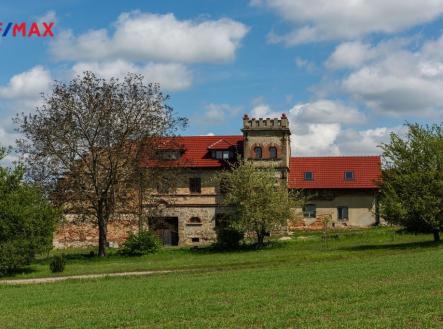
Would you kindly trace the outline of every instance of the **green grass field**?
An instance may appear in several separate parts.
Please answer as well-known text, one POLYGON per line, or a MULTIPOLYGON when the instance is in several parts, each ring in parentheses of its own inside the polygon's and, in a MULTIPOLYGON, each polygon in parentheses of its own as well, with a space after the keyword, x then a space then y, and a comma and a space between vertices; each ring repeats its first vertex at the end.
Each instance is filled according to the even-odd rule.
MULTIPOLYGON (((87 258, 77 252, 70 255, 64 275, 75 274, 161 269, 196 269, 191 272, 183 272, 143 277, 111 278, 22 286, 0 286, 0 328, 393 328, 443 328, 443 244, 434 244, 430 235, 397 234, 388 228, 374 230, 338 233, 336 238, 324 243, 318 234, 300 233, 289 242, 276 242, 262 250, 216 253, 209 250, 192 251, 188 249, 165 249, 158 254, 135 258, 124 258, 114 255, 105 259, 87 258)), ((28 273, 20 274, 14 278, 49 276, 47 259, 40 259, 28 273)))

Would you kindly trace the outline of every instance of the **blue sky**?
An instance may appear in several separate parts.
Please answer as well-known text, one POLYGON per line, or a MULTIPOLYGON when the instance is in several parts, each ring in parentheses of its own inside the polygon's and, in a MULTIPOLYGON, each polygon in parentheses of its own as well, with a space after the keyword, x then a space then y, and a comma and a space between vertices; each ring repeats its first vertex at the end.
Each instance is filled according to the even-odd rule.
POLYGON ((402 132, 402 126, 407 120, 428 123, 441 121, 443 104, 443 1, 425 0, 356 1, 352 0, 330 1, 323 0, 179 1, 45 1, 1 1, 2 22, 55 21, 54 38, 0 38, 0 144, 11 144, 17 136, 10 118, 17 112, 32 112, 39 103, 39 92, 49 92, 52 80, 67 80, 86 69, 93 70, 104 77, 122 76, 129 71, 143 73, 147 81, 158 81, 171 98, 170 103, 178 114, 189 118, 191 123, 183 135, 240 134, 242 114, 267 117, 278 116, 283 112, 288 114, 292 131, 292 151, 294 155, 378 154, 377 145, 388 140, 390 131, 402 132))

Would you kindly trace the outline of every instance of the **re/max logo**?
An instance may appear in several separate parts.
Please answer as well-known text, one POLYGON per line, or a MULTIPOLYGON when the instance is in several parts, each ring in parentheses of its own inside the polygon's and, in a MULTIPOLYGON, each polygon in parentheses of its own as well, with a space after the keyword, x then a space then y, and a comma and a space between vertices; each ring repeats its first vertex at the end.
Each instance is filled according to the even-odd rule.
POLYGON ((53 37, 54 35, 52 29, 54 25, 54 22, 43 22, 41 23, 33 22, 30 24, 23 22, 19 23, 15 23, 11 22, 7 23, 0 22, 0 32, 2 37, 5 37, 9 35, 13 37, 21 36, 22 37, 53 37))

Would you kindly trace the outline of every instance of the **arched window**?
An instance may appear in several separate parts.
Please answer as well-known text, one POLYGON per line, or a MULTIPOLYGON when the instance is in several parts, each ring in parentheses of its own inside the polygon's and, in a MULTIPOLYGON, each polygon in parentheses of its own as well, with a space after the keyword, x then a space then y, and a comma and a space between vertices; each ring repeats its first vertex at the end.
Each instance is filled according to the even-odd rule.
POLYGON ((270 147, 269 150, 269 155, 271 159, 277 159, 277 151, 276 147, 270 147))
POLYGON ((201 219, 198 217, 192 217, 189 219, 189 223, 194 224, 199 224, 201 223, 201 219))
POLYGON ((260 147, 255 147, 254 151, 255 155, 256 160, 257 159, 261 159, 262 157, 262 148, 260 147))

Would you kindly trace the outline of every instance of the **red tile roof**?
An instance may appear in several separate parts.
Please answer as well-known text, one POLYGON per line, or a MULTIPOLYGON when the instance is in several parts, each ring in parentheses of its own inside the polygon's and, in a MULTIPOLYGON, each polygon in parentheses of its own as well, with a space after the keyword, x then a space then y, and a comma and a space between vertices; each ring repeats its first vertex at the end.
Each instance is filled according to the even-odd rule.
MULTIPOLYGON (((210 168, 221 167, 225 164, 223 161, 211 158, 210 146, 222 143, 224 147, 228 146, 236 148, 241 151, 243 147, 243 136, 238 135, 236 136, 185 136, 174 138, 174 145, 180 145, 179 149, 182 149, 184 153, 179 160, 163 160, 161 161, 149 159, 144 160, 142 165, 149 167, 157 166, 164 167, 206 167, 210 168)), ((166 141, 166 145, 171 144, 166 141)), ((215 146, 218 148, 219 144, 215 146)), ((166 147, 160 147, 163 149, 166 147)))
POLYGON ((381 177, 381 162, 379 156, 337 156, 333 157, 292 157, 290 160, 290 169, 288 181, 288 188, 305 189, 319 189, 326 188, 330 189, 341 188, 363 188, 368 189, 377 188, 376 181, 381 177), (344 180, 344 171, 354 171, 354 180, 344 180), (310 181, 304 180, 304 173, 309 171, 313 172, 313 180, 310 181))
POLYGON ((234 146, 233 144, 227 141, 223 138, 219 139, 219 140, 208 146, 208 149, 213 150, 226 150, 234 146))
MULTIPOLYGON (((326 188, 330 189, 339 188, 361 188, 368 189, 377 188, 375 182, 381 177, 381 162, 379 156, 333 156, 329 157, 292 157, 290 160, 290 168, 288 180, 288 187, 300 189, 319 189, 326 188), (344 180, 344 171, 353 171, 355 176, 353 180, 344 180), (304 180, 304 173, 310 170, 313 174, 313 181, 308 181, 304 180)), ((174 150, 181 150, 183 153, 179 160, 162 160, 144 159, 141 164, 148 167, 198 167, 215 168, 225 166, 223 161, 211 158, 211 149, 226 149, 230 147, 235 148, 241 153, 243 148, 243 136, 237 135, 235 136, 188 136, 172 138, 162 138, 159 148, 161 150, 169 149, 174 150)))

